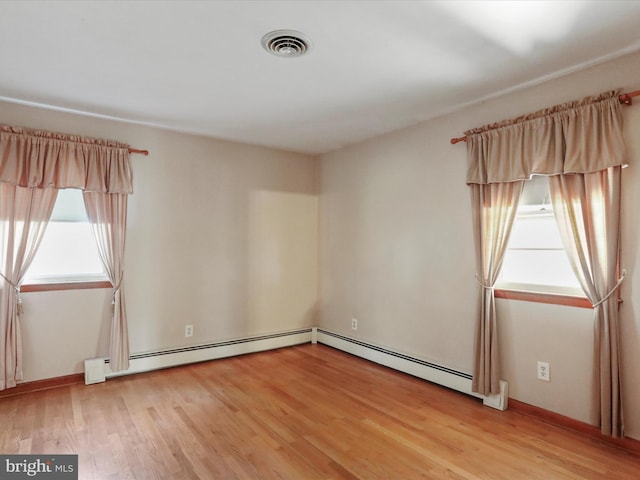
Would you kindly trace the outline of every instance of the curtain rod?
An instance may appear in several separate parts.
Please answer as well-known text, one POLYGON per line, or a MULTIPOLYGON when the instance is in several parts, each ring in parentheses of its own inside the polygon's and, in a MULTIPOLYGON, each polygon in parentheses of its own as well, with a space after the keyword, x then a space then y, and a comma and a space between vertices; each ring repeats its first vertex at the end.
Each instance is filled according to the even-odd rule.
POLYGON ((149 151, 148 150, 144 150, 138 149, 130 148, 128 149, 129 153, 141 154, 145 156, 149 155, 149 151))
MULTIPOLYGON (((627 93, 623 93, 619 95, 619 102, 626 105, 632 105, 632 98, 640 95, 640 90, 636 90, 638 91, 634 91, 627 93)), ((460 142, 466 142, 467 138, 466 136, 462 136, 464 137, 452 138, 451 137, 450 144, 456 144, 460 142)))

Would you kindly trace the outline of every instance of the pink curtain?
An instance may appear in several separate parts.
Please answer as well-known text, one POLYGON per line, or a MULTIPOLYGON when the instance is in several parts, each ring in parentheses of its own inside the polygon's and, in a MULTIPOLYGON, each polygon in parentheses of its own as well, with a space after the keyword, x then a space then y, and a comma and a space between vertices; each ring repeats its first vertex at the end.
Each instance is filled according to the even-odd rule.
POLYGON ((533 174, 548 175, 595 172, 615 166, 625 166, 627 162, 627 152, 623 134, 621 109, 617 90, 548 108, 528 115, 467 131, 467 153, 468 161, 467 184, 485 184, 529 180, 533 174))
POLYGON ((24 276, 38 248, 52 212, 57 194, 57 189, 26 188, 0 182, 0 336, 0 390, 16 386, 16 382, 23 379, 22 354, 22 347, 19 317, 21 313, 20 288, 24 276))
POLYGON ((111 326, 110 349, 110 364, 113 371, 125 370, 129 368, 129 349, 127 319, 123 283, 127 209, 127 194, 84 192, 83 196, 86 209, 102 261, 113 286, 113 299, 114 311, 111 326))
POLYGON ((126 195, 133 192, 132 172, 128 145, 117 142, 4 125, 0 125, 0 183, 2 198, 0 205, 2 225, 2 250, 0 258, 2 293, 0 309, 0 359, 2 370, 0 388, 15 386, 15 382, 22 378, 20 329, 17 320, 19 284, 34 255, 51 213, 58 189, 75 188, 96 194, 96 200, 90 194, 88 203, 93 213, 89 213, 92 220, 103 259, 114 287, 115 310, 112 327, 111 346, 111 366, 114 371, 128 368, 128 344, 126 314, 122 283, 124 240, 124 231, 126 220, 126 195))
POLYGON ((132 172, 129 156, 128 145, 116 142, 28 129, 4 125, 0 125, 0 181, 23 187, 52 188, 76 188, 87 191, 118 193, 133 193, 132 172))
POLYGON ((514 182, 482 185, 475 184, 471 185, 472 209, 478 278, 481 287, 479 301, 479 314, 476 326, 472 391, 483 395, 498 394, 500 390, 500 369, 494 289, 493 288, 500 272, 506 248, 524 184, 523 180, 514 182))
POLYGON ((595 360, 599 391, 594 401, 600 405, 600 423, 602 433, 616 437, 623 436, 623 422, 621 392, 619 321, 617 289, 623 279, 618 279, 620 236, 621 167, 613 167, 608 169, 591 173, 553 176, 549 178, 551 196, 560 232, 573 269, 585 293, 594 306, 595 346, 595 360))
POLYGON ((472 189, 474 224, 478 275, 483 288, 476 327, 473 389, 480 394, 498 393, 499 368, 495 312, 492 287, 501 266, 503 249, 509 234, 516 195, 505 196, 490 202, 480 194, 483 186, 493 195, 493 191, 507 185, 528 180, 535 174, 549 175, 557 219, 563 232, 565 245, 584 290, 595 306, 599 372, 598 396, 601 406, 601 427, 604 434, 621 435, 622 419, 617 306, 614 298, 606 297, 618 283, 616 273, 619 251, 620 221, 620 169, 628 164, 618 92, 610 92, 559 105, 517 118, 467 131, 468 183, 472 189))

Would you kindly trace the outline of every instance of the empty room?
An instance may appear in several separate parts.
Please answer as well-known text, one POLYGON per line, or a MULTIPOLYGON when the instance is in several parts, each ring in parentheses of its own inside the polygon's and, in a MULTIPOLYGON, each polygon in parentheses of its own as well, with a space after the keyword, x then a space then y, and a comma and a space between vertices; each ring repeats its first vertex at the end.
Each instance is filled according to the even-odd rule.
POLYGON ((636 480, 640 474, 640 145, 640 2, 626 1, 48 1, 0 1, 0 479, 281 479, 636 480))

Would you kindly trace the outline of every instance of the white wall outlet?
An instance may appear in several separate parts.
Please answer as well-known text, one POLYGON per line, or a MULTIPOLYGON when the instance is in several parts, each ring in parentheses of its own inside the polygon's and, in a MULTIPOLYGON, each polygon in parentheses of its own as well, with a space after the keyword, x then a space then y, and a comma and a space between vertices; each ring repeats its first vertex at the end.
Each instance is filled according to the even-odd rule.
POLYGON ((352 318, 351 325, 352 330, 354 330, 354 331, 358 329, 358 320, 354 318, 352 318))
POLYGON ((550 367, 548 362, 537 361, 537 379, 549 382, 550 380, 550 367))
POLYGON ((193 335, 193 325, 185 325, 185 337, 192 337, 193 335))

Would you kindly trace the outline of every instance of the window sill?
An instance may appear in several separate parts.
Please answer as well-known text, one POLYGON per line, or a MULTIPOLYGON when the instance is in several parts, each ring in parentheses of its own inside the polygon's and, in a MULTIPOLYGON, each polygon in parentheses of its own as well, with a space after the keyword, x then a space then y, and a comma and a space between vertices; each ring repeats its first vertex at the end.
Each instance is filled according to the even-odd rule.
POLYGON ((592 309, 594 307, 589 300, 585 297, 571 295, 550 293, 537 292, 517 290, 496 289, 494 290, 495 298, 515 300, 549 304, 569 306, 592 309))
POLYGON ((110 281, 76 281, 74 282, 46 283, 39 283, 23 284, 20 289, 21 293, 52 291, 69 290, 92 289, 96 289, 113 288, 113 287, 110 281))

